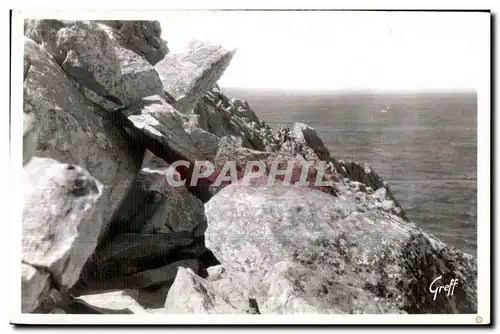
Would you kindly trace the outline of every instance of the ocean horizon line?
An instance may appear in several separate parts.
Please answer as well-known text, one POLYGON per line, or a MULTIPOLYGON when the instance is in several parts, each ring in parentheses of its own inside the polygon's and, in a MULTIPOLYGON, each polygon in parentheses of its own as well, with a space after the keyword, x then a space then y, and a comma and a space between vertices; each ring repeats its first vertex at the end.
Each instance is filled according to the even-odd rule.
POLYGON ((270 92, 285 92, 283 91, 298 93, 315 93, 332 94, 345 95, 368 94, 391 94, 395 95, 416 94, 442 94, 477 95, 477 90, 472 88, 454 89, 456 88, 440 89, 380 89, 362 88, 358 89, 344 88, 300 88, 294 87, 290 88, 286 87, 256 87, 234 86, 230 86, 220 85, 221 90, 248 91, 263 93, 270 92))

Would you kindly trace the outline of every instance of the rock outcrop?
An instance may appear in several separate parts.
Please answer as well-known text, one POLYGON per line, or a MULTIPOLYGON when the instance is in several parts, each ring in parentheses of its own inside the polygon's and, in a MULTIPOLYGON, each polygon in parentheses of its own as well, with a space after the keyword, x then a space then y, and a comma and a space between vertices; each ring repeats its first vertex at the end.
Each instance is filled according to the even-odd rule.
POLYGON ((354 200, 343 200, 324 193, 308 189, 279 186, 250 186, 244 187, 231 185, 219 192, 205 207, 209 226, 206 233, 207 245, 228 271, 247 275, 248 288, 261 306, 261 312, 270 311, 279 313, 300 312, 311 308, 322 313, 387 313, 391 312, 426 313, 474 313, 477 304, 475 260, 470 256, 455 251, 399 217, 380 210, 360 211, 354 200), (435 300, 428 289, 432 281, 441 275, 445 281, 458 277, 463 286, 452 297, 435 300), (291 298, 297 300, 297 304, 278 304, 291 298), (292 293, 288 298, 279 294, 292 293), (296 287, 291 292, 286 286, 296 287))
POLYGON ((23 266, 23 310, 33 311, 38 305, 38 300, 43 298, 42 293, 50 291, 51 287, 56 287, 60 290, 66 291, 70 289, 79 278, 82 268, 95 249, 97 244, 102 222, 100 212, 96 211, 97 205, 103 191, 103 186, 80 167, 67 164, 61 164, 51 159, 41 158, 32 158, 25 168, 23 227, 22 258, 23 266))
MULTIPOLYGON (((43 47, 69 76, 75 79, 82 88, 88 98, 104 107, 128 105, 147 96, 161 93, 163 88, 159 75, 148 61, 133 51, 141 48, 132 47, 121 38, 121 34, 108 26, 89 21, 28 20, 25 26, 25 34, 43 47)), ((126 25, 120 27, 127 31, 126 25)))
POLYGON ((155 67, 159 73, 163 83, 165 93, 169 98, 169 102, 183 113, 190 111, 197 103, 207 90, 214 86, 228 65, 234 55, 234 51, 228 51, 219 45, 215 45, 198 41, 192 41, 187 47, 186 51, 180 54, 168 53, 155 67))
POLYGON ((230 99, 222 93, 217 85, 210 89, 192 111, 196 118, 195 119, 197 126, 215 135, 220 138, 227 136, 232 136, 241 137, 243 147, 259 150, 273 151, 277 150, 277 145, 271 128, 263 122, 258 119, 254 112, 247 103, 240 100, 230 99))
POLYGON ((87 99, 77 85, 50 56, 46 51, 32 40, 25 38, 25 52, 24 57, 30 64, 24 83, 24 112, 33 116, 33 124, 29 131, 36 139, 34 156, 51 158, 63 163, 73 164, 84 168, 104 186, 98 211, 103 215, 103 235, 113 214, 127 193, 138 173, 144 150, 135 146, 113 117, 109 117, 104 110, 87 99))
POLYGON ((321 313, 473 313, 477 311, 476 258, 449 247, 409 222, 386 182, 368 164, 342 161, 330 153, 315 130, 306 124, 296 123, 290 128, 273 129, 258 117, 246 101, 226 96, 217 83, 235 53, 210 43, 192 41, 183 52, 169 53, 157 21, 89 21, 31 20, 25 21, 23 167, 27 180, 23 222, 22 289, 22 311, 39 313, 134 314, 139 313, 274 314, 321 313), (428 291, 430 283, 439 276, 444 282, 457 278, 461 285, 452 296, 434 296, 428 291), (197 162, 212 162, 214 171, 202 176, 193 173, 197 162), (288 175, 274 175, 277 170, 288 170, 288 175), (245 183, 255 170, 262 173, 245 183), (218 176, 226 176, 221 184, 217 184, 218 176), (248 167, 248 160, 261 164, 248 167), (304 164, 310 168, 302 175, 304 164))

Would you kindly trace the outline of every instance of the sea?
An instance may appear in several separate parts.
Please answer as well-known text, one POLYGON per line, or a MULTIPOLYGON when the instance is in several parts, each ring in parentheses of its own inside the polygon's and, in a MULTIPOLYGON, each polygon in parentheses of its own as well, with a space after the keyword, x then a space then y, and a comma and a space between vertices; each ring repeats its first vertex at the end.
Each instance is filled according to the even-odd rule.
POLYGON ((410 219, 422 229, 451 246, 477 257, 477 96, 475 92, 413 92, 397 93, 375 92, 345 92, 266 90, 221 88, 226 95, 245 99, 258 116, 273 128, 277 128, 281 125, 292 126, 294 122, 301 122, 314 127, 333 156, 338 159, 369 163, 382 178, 389 183, 391 189, 410 219))

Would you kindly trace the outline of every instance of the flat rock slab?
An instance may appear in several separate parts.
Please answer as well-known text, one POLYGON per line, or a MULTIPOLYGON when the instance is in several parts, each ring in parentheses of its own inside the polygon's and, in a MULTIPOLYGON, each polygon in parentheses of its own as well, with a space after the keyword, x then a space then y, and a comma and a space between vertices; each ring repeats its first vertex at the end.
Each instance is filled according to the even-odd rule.
POLYGON ((154 154, 164 160, 168 163, 172 163, 178 160, 193 162, 201 158, 193 145, 189 136, 183 129, 183 121, 180 113, 160 96, 156 95, 144 98, 140 102, 120 111, 133 124, 134 128, 133 136, 154 154))
POLYGON ((93 178, 88 172, 77 166, 59 163, 55 160, 43 158, 34 158, 24 167, 25 179, 24 196, 23 227, 22 258, 25 263, 38 268, 44 268, 61 288, 70 289, 77 280, 83 266, 96 247, 102 223, 97 203, 103 192, 103 185, 93 178))
POLYGON ((119 234, 110 241, 98 249, 94 255, 93 260, 97 265, 99 270, 105 273, 108 271, 105 267, 119 266, 119 273, 123 275, 129 275, 141 271, 140 263, 141 259, 166 256, 170 252, 176 249, 189 246, 194 240, 191 234, 187 232, 175 232, 167 234, 153 234, 123 233, 119 234))
POLYGON ((222 46, 198 41, 190 41, 185 52, 176 54, 172 53, 167 54, 164 59, 157 63, 155 67, 160 75, 166 94, 171 97, 175 107, 183 113, 191 111, 205 93, 215 85, 229 64, 235 52, 226 50, 222 46))
POLYGON ((111 292, 108 292, 96 294, 80 296, 79 295, 78 299, 84 302, 91 307, 104 314, 109 313, 109 310, 113 310, 113 313, 134 314, 142 314, 147 313, 145 309, 138 303, 136 299, 124 291, 115 291, 111 292))

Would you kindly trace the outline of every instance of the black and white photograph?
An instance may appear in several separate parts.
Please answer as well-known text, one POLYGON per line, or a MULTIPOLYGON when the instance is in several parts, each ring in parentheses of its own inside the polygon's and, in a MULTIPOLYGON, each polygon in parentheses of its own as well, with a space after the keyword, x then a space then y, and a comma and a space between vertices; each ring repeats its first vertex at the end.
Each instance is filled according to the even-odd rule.
POLYGON ((450 324, 486 325, 490 323, 490 85, 490 11, 348 10, 185 10, 143 11, 12 11, 11 158, 20 185, 11 196, 13 215, 9 223, 19 225, 18 246, 10 255, 19 267, 12 268, 18 300, 12 303, 10 323, 19 324, 450 324))

